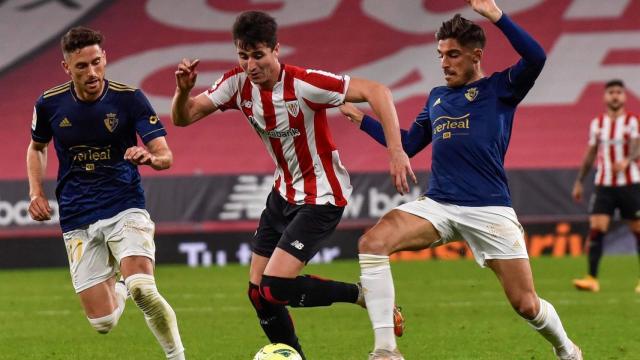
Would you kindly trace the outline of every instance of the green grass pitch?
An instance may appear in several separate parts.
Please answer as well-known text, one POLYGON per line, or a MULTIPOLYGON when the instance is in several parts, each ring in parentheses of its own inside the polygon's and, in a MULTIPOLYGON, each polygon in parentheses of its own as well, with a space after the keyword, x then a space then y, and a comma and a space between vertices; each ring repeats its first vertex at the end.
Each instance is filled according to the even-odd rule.
MULTIPOLYGON (((550 346, 511 310, 491 270, 479 268, 472 260, 393 263, 392 268, 396 283, 397 301, 403 308, 407 323, 406 333, 398 342, 406 359, 553 359, 550 346)), ((163 359, 163 354, 145 324, 141 313, 130 299, 118 326, 108 335, 98 335, 88 324, 72 289, 67 269, 0 271, 0 359, 163 359)), ((581 346, 587 359, 640 359, 640 296, 632 291, 638 280, 638 262, 635 256, 607 256, 601 267, 601 292, 597 294, 576 292, 571 285, 571 278, 582 275, 586 267, 585 258, 537 259, 532 261, 538 293, 556 306, 570 336, 581 346)), ((160 290, 176 311, 184 344, 190 359, 251 360, 255 352, 268 341, 261 331, 246 295, 248 268, 234 265, 222 268, 188 268, 184 266, 158 266, 157 277, 160 290)), ((299 336, 309 360, 336 360, 365 359, 372 346, 372 334, 366 311, 352 304, 339 304, 331 307, 291 310, 299 336)), ((343 261, 327 265, 310 265, 306 272, 345 281, 356 281, 360 272, 356 261, 343 261)))

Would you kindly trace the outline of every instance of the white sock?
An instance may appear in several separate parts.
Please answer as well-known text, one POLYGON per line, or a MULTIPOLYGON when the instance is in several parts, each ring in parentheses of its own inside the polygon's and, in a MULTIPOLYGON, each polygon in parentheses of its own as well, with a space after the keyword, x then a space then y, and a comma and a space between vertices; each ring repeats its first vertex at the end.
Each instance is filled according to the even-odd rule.
POLYGON ((165 352, 168 359, 176 360, 180 360, 184 359, 184 350, 178 329, 177 321, 175 313, 171 307, 159 293, 156 287, 155 281, 153 275, 141 274, 135 274, 128 277, 125 281, 126 285, 130 292, 132 298, 136 304, 144 313, 146 322, 165 352))
POLYGON ((365 299, 369 316, 374 330, 375 342, 374 349, 380 349, 393 350, 397 348, 394 331, 393 314, 393 310, 395 299, 394 286, 389 263, 389 257, 376 255, 364 254, 359 254, 359 259, 361 270, 361 283, 363 287, 365 299))
POLYGON ((126 287, 127 286, 120 282, 116 282, 115 286, 116 302, 118 306, 117 311, 117 319, 119 319, 123 312, 125 308, 126 302, 126 300, 128 296, 128 292, 126 287))
POLYGON ((529 324, 537 331, 548 341, 552 344, 559 356, 567 356, 573 352, 573 343, 568 337, 563 327, 560 319, 555 309, 550 303, 539 297, 540 304, 540 308, 539 312, 534 319, 529 320, 529 324))
POLYGON ((87 318, 93 328, 98 332, 102 334, 106 334, 110 332, 117 324, 122 311, 120 308, 116 308, 113 313, 110 314, 103 317, 97 318, 87 318))

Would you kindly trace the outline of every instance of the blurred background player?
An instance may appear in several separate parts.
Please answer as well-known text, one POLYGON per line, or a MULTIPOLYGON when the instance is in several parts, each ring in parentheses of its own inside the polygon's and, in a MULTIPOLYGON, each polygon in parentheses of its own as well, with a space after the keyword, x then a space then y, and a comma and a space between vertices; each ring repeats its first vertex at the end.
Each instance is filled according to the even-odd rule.
MULTIPOLYGON (((640 258, 640 169, 636 161, 640 155, 639 126, 638 118, 625 110, 626 95, 623 80, 614 79, 605 84, 604 101, 607 108, 605 112, 591 121, 588 147, 572 191, 573 198, 579 202, 583 200, 583 181, 590 171, 597 156, 597 170, 595 176, 595 190, 589 202, 589 222, 590 228, 588 240, 588 273, 584 278, 572 280, 574 285, 579 290, 595 292, 600 290, 598 275, 599 264, 603 254, 603 242, 615 210, 619 209, 621 217, 626 220, 636 240, 640 258)), ((640 293, 640 280, 635 289, 635 293, 640 293)))
MULTIPOLYGON (((533 86, 545 63, 546 55, 538 43, 499 9, 493 0, 467 0, 473 9, 496 25, 504 34, 522 58, 512 67, 485 77, 481 67, 485 37, 482 28, 458 14, 442 24, 436 35, 446 85, 432 89, 423 110, 408 131, 402 131, 402 144, 411 157, 433 142, 431 174, 426 194, 415 201, 400 206, 384 215, 377 224, 360 239, 359 246, 362 284, 369 314, 374 330, 375 344, 369 360, 402 360, 393 332, 392 311, 395 294, 388 256, 396 251, 423 249, 462 239, 466 241, 480 266, 491 268, 497 276, 513 308, 536 330, 552 344, 554 353, 561 359, 582 359, 581 350, 569 339, 553 306, 538 296, 535 290, 522 228, 512 207, 503 163, 509 142, 516 108, 533 86)), ((340 110, 377 141, 385 145, 385 137, 378 122, 365 115, 352 105, 345 105, 340 110)))
POLYGON ((408 193, 407 174, 416 182, 407 157, 402 148, 398 121, 390 91, 379 83, 280 63, 278 59, 280 45, 277 39, 277 24, 271 16, 258 10, 239 14, 233 26, 233 39, 237 50, 239 65, 225 74, 208 90, 194 97, 188 95, 195 85, 197 60, 182 59, 175 74, 177 86, 172 105, 173 124, 186 127, 218 110, 234 109, 242 112, 265 145, 276 166, 274 187, 268 198, 252 243, 252 254, 248 295, 269 341, 284 343, 303 353, 285 304, 294 307, 326 306, 336 302, 365 303, 358 285, 299 275, 305 265, 317 252, 321 243, 332 234, 340 220, 352 189, 348 173, 342 164, 328 127, 325 109, 343 104, 345 100, 355 102, 367 101, 381 119, 388 142, 392 179, 399 193, 408 193))
POLYGON ((59 163, 56 192, 60 214, 60 221, 68 257, 73 285, 91 325, 101 334, 106 334, 116 326, 124 308, 128 290, 136 304, 144 313, 146 322, 165 352, 168 359, 184 359, 184 352, 174 311, 157 290, 153 273, 155 252, 154 237, 155 226, 145 208, 145 200, 137 165, 147 165, 158 171, 169 168, 172 163, 172 154, 165 139, 166 132, 144 94, 139 90, 105 79, 106 54, 102 47, 103 37, 101 33, 85 27, 76 27, 69 30, 60 40, 64 58, 61 65, 72 80, 45 91, 35 104, 32 125, 32 139, 27 151, 27 165, 31 200, 28 212, 35 221, 50 220, 51 212, 42 184, 47 161, 47 146, 53 138, 59 163), (118 267, 125 281, 115 281, 118 267), (147 147, 137 146, 136 132, 147 147))

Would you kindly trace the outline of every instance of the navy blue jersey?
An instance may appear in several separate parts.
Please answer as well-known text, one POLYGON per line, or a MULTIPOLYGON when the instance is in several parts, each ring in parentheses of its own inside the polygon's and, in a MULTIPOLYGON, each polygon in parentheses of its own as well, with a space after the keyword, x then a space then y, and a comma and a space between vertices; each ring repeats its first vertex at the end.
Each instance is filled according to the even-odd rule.
MULTIPOLYGON (((505 15, 496 23, 522 58, 517 64, 505 70, 458 88, 442 86, 432 89, 423 110, 419 115, 409 131, 402 130, 402 141, 404 150, 411 157, 431 143, 433 147, 431 173, 426 195, 435 201, 464 206, 512 206, 504 166, 504 158, 509 144, 516 107, 532 87, 544 64, 546 56, 539 44, 505 15)), ((360 127, 381 144, 386 144, 381 125, 366 115, 360 127)))
POLYGON ((123 159, 126 149, 137 144, 136 132, 145 144, 157 137, 165 136, 166 132, 146 97, 141 91, 116 82, 105 80, 104 90, 100 97, 92 102, 84 102, 75 95, 73 83, 69 82, 46 91, 36 102, 32 126, 32 139, 37 142, 46 143, 53 139, 59 163, 57 178, 56 196, 59 206, 61 228, 66 232, 102 219, 109 218, 124 210, 131 208, 145 208, 145 200, 137 166, 123 159))

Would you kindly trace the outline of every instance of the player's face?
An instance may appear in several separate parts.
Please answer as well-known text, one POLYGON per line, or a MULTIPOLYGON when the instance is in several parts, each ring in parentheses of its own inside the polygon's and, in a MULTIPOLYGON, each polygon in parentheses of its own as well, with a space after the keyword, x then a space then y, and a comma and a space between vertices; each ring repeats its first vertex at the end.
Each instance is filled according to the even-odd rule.
POLYGON ((482 51, 481 49, 473 49, 461 46, 456 39, 450 38, 449 39, 439 40, 437 49, 439 57, 441 61, 441 67, 443 70, 446 83, 448 87, 459 87, 464 85, 475 79, 479 68, 478 65, 482 51))
POLYGON ((605 103, 609 110, 616 111, 623 107, 626 101, 626 96, 625 89, 620 86, 611 86, 605 89, 604 98, 605 103))
POLYGON ((106 55, 104 51, 98 44, 82 48, 71 53, 65 54, 65 58, 63 62, 63 67, 72 80, 78 97, 83 100, 94 100, 99 97, 104 87, 104 77, 106 61, 106 55))
POLYGON ((243 49, 237 46, 238 57, 240 66, 248 76, 251 82, 264 88, 271 88, 278 80, 280 69, 280 65, 278 59, 279 43, 272 49, 262 42, 254 48, 243 49))

